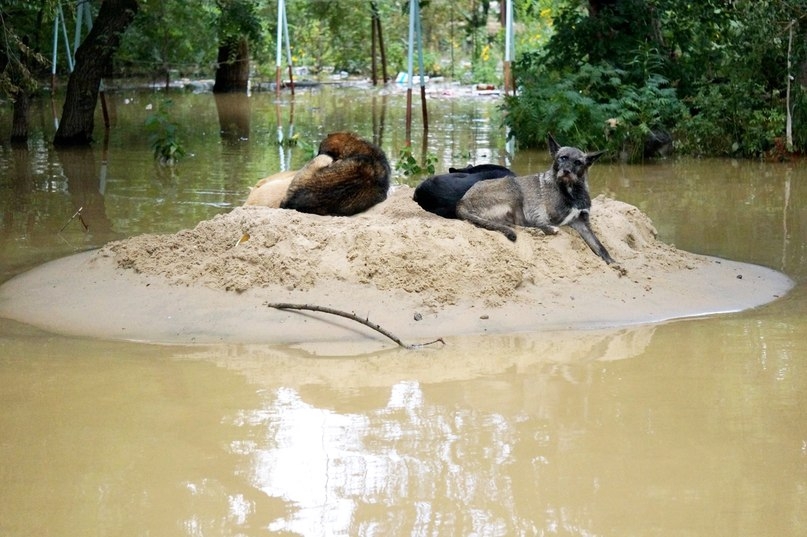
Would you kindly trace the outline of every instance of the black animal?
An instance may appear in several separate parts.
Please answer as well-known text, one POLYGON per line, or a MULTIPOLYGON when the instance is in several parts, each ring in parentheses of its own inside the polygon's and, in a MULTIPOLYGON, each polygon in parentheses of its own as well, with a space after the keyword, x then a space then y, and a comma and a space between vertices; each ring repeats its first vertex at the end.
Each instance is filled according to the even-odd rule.
POLYGON ((509 168, 494 164, 482 164, 463 168, 449 168, 449 173, 430 176, 416 187, 413 198, 423 209, 446 218, 457 218, 456 211, 456 204, 471 187, 479 181, 499 178, 515 175, 509 168))
POLYGON ((503 233, 511 241, 516 241, 516 232, 510 227, 515 225, 540 228, 545 234, 557 234, 560 226, 568 225, 577 231, 591 249, 607 263, 614 262, 607 250, 600 242, 590 227, 589 218, 591 203, 587 180, 587 170, 604 152, 586 153, 575 147, 561 147, 550 134, 547 139, 553 162, 549 170, 535 175, 519 177, 509 177, 501 180, 480 182, 471 187, 456 206, 457 216, 478 226, 503 233))

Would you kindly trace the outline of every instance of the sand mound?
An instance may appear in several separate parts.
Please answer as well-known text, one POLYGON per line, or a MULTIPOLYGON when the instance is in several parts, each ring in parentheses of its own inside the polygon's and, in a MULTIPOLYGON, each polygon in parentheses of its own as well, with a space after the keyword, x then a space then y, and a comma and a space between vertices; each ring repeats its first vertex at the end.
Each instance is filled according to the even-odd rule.
MULTIPOLYGON (((239 292, 258 287, 280 286, 288 290, 307 291, 324 282, 346 282, 371 286, 379 290, 399 290, 417 294, 424 304, 434 307, 456 304, 464 299, 481 299, 486 305, 498 306, 511 299, 523 285, 597 277, 614 270, 593 254, 573 230, 566 227, 559 236, 548 237, 538 230, 520 229, 516 245, 500 234, 482 230, 458 220, 448 220, 423 211, 411 198, 411 189, 402 187, 388 200, 365 213, 352 218, 326 217, 255 207, 239 208, 174 235, 143 235, 107 245, 99 255, 112 257, 119 267, 146 274, 163 276, 173 284, 206 287, 239 292)), ((602 197, 593 200, 594 228, 626 274, 691 267, 708 261, 660 243, 650 220, 633 206, 602 197)))
POLYGON ((310 303, 362 313, 403 337, 449 336, 455 334, 598 326, 613 326, 749 308, 772 300, 793 286, 789 278, 769 269, 690 254, 658 241, 650 218, 631 205, 600 196, 592 202, 592 227, 618 264, 607 266, 569 227, 550 237, 537 230, 520 228, 514 244, 501 235, 458 220, 448 220, 424 211, 413 201, 410 187, 399 187, 385 202, 355 217, 326 217, 263 207, 241 207, 173 235, 143 235, 108 244, 98 251, 39 268, 4 285, 0 290, 0 314, 71 333, 166 341, 237 340, 283 342, 369 337, 366 330, 318 315, 266 309, 265 301, 310 303), (95 327, 69 320, 71 310, 81 301, 102 312, 95 327), (40 286, 48 286, 49 301, 32 299, 40 286), (54 304, 72 301, 72 305, 54 313, 54 304))

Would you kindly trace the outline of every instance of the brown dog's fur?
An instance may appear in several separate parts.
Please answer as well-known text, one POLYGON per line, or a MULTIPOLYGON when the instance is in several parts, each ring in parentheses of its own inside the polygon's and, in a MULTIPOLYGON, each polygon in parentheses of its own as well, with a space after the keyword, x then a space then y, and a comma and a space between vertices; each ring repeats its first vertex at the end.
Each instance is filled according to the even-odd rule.
POLYGON ((274 208, 279 208, 282 201, 285 197, 292 180, 297 176, 306 177, 310 177, 315 171, 332 163, 333 159, 327 155, 317 155, 299 170, 291 170, 277 173, 259 180, 251 190, 243 206, 253 205, 274 208))
POLYGON ((324 166, 308 165, 297 173, 291 182, 284 198, 280 204, 280 208, 293 209, 302 212, 324 215, 349 216, 362 212, 386 199, 390 184, 390 166, 386 156, 380 148, 350 132, 339 132, 330 134, 321 142, 317 156, 309 164, 313 163, 322 157, 331 157, 332 162, 324 166))
POLYGON ((291 170, 278 173, 264 178, 258 181, 255 186, 251 188, 249 195, 243 205, 246 206, 263 206, 273 208, 278 208, 287 191, 288 187, 297 171, 291 170))

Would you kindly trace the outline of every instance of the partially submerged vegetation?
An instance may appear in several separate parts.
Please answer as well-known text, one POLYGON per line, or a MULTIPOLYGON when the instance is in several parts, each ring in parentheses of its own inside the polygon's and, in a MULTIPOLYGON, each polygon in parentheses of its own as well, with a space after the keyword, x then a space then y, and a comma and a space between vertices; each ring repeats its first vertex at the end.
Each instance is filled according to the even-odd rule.
MULTIPOLYGON (((605 149, 618 158, 634 161, 671 151, 695 155, 784 158, 807 149, 807 4, 788 0, 534 0, 514 0, 514 66, 516 91, 504 99, 507 125, 521 147, 541 146, 548 132, 586 149, 605 149)), ((298 75, 319 79, 336 75, 370 77, 383 84, 407 69, 408 0, 317 2, 305 0, 205 0, 196 3, 107 0, 103 3, 111 21, 126 10, 131 16, 113 30, 121 43, 111 63, 91 66, 106 77, 143 77, 168 83, 178 77, 216 77, 214 92, 246 92, 246 80, 275 82, 277 40, 286 28, 279 24, 278 5, 285 4, 290 44, 289 55, 298 75)), ((421 0, 424 75, 502 86, 505 54, 504 3, 481 0, 421 0)), ((59 35, 57 51, 52 51, 54 24, 62 12, 68 27, 88 4, 7 0, 0 9, 0 94, 15 103, 14 140, 24 142, 27 99, 51 74, 68 70, 68 58, 59 35)), ((90 142, 92 122, 70 120, 79 132, 63 133, 62 141, 90 142)), ((104 32, 98 5, 90 4, 97 35, 104 32)), ((76 64, 94 59, 76 54, 76 64)), ((73 107, 92 115, 91 107, 73 107)), ((284 76, 288 58, 282 54, 284 76)))
POLYGON ((785 158, 792 152, 805 152, 807 144, 807 4, 777 0, 740 0, 729 3, 719 0, 693 2, 686 0, 620 0, 613 2, 590 2, 588 9, 568 1, 555 18, 555 31, 545 48, 522 51, 515 66, 520 94, 506 98, 507 122, 520 145, 532 146, 541 142, 547 130, 588 148, 606 149, 626 160, 635 161, 672 149, 691 155, 785 158))

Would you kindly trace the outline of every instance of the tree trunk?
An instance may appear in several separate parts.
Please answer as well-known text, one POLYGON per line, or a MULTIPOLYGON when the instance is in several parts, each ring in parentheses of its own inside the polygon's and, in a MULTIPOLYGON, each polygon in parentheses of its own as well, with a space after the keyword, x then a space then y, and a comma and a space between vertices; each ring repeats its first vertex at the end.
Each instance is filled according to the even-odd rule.
POLYGON ((28 143, 29 127, 28 119, 30 104, 30 97, 36 86, 36 82, 32 70, 39 66, 39 56, 30 48, 29 37, 25 36, 17 43, 16 35, 12 34, 11 39, 6 39, 0 46, 0 74, 5 74, 7 86, 5 90, 13 102, 13 116, 10 137, 10 142, 15 145, 28 143))
POLYGON ((13 115, 12 126, 10 140, 11 144, 23 144, 27 143, 29 134, 29 125, 28 116, 30 101, 29 95, 25 89, 20 87, 14 96, 13 115))
POLYGON ((91 144, 94 125, 94 114, 98 98, 101 79, 105 69, 120 44, 122 35, 131 23, 139 7, 136 0, 103 0, 99 13, 90 32, 77 51, 75 57, 75 68, 69 78, 62 116, 53 143, 58 146, 87 145, 91 144))
POLYGON ((234 40, 228 40, 220 44, 218 54, 218 62, 213 90, 214 93, 231 93, 236 92, 247 93, 249 77, 249 48, 247 38, 242 36, 234 40))

